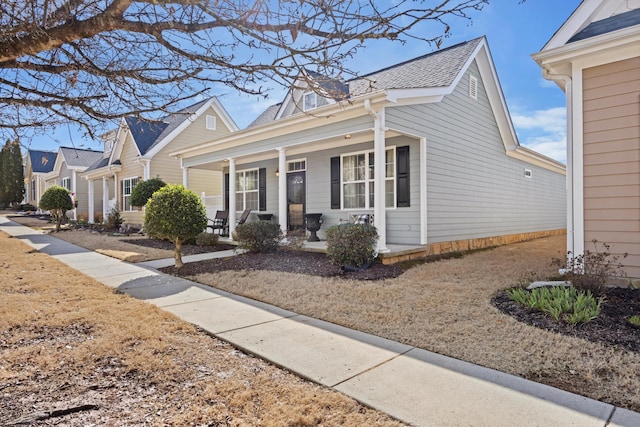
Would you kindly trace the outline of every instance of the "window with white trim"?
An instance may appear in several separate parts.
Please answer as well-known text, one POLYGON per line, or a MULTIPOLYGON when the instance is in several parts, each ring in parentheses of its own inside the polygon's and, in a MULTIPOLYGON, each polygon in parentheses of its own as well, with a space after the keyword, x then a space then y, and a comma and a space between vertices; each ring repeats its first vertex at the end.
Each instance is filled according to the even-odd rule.
POLYGON ((298 160, 292 160, 287 162, 287 172, 294 172, 305 171, 306 169, 306 160, 304 159, 300 159, 298 160))
POLYGON ((206 118, 206 129, 211 130, 216 130, 217 122, 217 117, 212 115, 207 115, 206 118))
POLYGON ((306 92, 303 96, 303 111, 308 111, 317 107, 317 94, 314 92, 306 92))
POLYGON ((259 169, 252 169, 236 172, 236 211, 242 211, 246 209, 259 210, 259 169))
MULTIPOLYGON (((374 152, 371 150, 363 152, 347 154, 341 156, 341 171, 342 209, 369 209, 374 207, 375 186, 374 173, 374 152)), ((395 148, 389 148, 385 150, 385 207, 390 208, 395 207, 396 199, 396 185, 395 148)))
POLYGON ((71 190, 71 181, 70 177, 66 177, 61 179, 61 186, 64 188, 68 189, 66 190, 71 190))
POLYGON ((140 179, 139 177, 133 177, 127 178, 122 180, 122 211, 133 211, 137 210, 131 205, 130 200, 131 193, 133 189, 140 179))

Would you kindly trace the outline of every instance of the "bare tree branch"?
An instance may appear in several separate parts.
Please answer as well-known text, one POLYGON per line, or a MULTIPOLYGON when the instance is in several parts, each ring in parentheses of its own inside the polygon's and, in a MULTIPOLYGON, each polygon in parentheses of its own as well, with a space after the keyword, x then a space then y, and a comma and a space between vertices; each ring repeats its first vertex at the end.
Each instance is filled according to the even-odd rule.
POLYGON ((90 135, 97 131, 96 124, 130 114, 153 116, 153 112, 166 112, 180 107, 185 100, 218 92, 224 87, 251 94, 264 95, 267 81, 289 86, 308 70, 338 80, 345 80, 357 74, 345 65, 369 40, 388 39, 403 43, 411 37, 438 47, 450 31, 449 19, 470 19, 470 14, 482 8, 489 0, 409 0, 389 1, 357 0, 21 0, 4 0, 0 5, 0 130, 34 130, 71 122, 83 125, 90 135))

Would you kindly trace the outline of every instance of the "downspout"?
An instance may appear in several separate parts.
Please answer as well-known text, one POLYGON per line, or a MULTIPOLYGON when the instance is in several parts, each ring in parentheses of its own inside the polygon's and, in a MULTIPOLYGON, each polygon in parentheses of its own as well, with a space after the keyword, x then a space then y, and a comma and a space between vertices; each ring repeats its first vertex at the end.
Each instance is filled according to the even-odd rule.
POLYGON ((384 106, 378 113, 374 110, 369 99, 364 100, 364 108, 374 120, 374 186, 375 190, 374 197, 374 220, 378 233, 377 252, 390 252, 386 245, 386 216, 385 189, 385 115, 384 106))
POLYGON ((571 264, 571 259, 575 254, 575 221, 574 202, 575 196, 573 170, 574 170, 573 118, 573 93, 572 95, 573 84, 572 77, 568 75, 551 73, 548 69, 543 68, 543 77, 548 80, 563 80, 565 84, 566 106, 566 124, 567 166, 566 170, 567 176, 566 180, 567 190, 567 210, 566 214, 567 218, 567 261, 571 264))

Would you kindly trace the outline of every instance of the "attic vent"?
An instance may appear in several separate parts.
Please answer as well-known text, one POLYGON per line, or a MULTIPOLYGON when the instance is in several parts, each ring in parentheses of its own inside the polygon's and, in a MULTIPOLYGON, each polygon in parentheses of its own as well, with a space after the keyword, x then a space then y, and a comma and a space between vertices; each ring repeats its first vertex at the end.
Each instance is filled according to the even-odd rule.
POLYGON ((206 129, 211 130, 216 130, 216 122, 217 124, 216 118, 217 120, 216 116, 208 115, 206 117, 206 129))
POLYGON ((525 169, 524 172, 524 177, 527 178, 532 178, 532 171, 529 169, 525 169))
POLYGON ((469 95, 472 99, 477 100, 478 94, 478 81, 476 77, 472 76, 470 76, 469 87, 469 95))

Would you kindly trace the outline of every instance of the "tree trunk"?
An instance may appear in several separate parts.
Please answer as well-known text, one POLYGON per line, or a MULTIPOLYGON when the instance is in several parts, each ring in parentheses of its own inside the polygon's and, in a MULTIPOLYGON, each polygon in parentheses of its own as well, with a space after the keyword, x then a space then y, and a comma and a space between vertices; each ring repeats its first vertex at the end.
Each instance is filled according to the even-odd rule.
POLYGON ((183 266, 182 258, 181 257, 181 250, 182 240, 178 238, 174 242, 174 250, 175 268, 179 268, 183 266))

